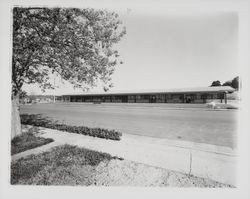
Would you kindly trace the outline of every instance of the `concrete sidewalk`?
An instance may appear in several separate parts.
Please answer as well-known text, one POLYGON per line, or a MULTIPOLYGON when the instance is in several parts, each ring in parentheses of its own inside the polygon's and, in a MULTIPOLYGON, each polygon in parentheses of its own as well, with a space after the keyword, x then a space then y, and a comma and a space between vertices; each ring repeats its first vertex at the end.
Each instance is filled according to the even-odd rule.
POLYGON ((236 186, 236 164, 237 160, 236 151, 226 147, 182 141, 178 141, 140 136, 127 134, 123 134, 121 141, 115 141, 98 138, 60 131, 50 129, 40 128, 39 136, 47 138, 51 138, 55 140, 53 143, 17 154, 12 156, 12 161, 28 155, 48 150, 52 147, 63 144, 77 145, 77 146, 111 154, 113 156, 117 156, 129 160, 149 165, 163 168, 181 172, 204 178, 208 178, 219 182, 236 186))

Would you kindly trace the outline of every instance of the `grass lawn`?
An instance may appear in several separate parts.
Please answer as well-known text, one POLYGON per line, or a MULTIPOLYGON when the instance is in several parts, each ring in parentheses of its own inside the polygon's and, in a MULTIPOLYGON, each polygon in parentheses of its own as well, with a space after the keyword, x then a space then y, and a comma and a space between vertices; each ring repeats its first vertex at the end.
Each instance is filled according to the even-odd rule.
POLYGON ((52 150, 36 155, 31 155, 20 159, 11 163, 11 184, 28 185, 80 185, 87 186, 91 185, 102 186, 161 186, 184 187, 232 187, 232 186, 213 181, 208 179, 200 178, 186 174, 169 170, 159 168, 126 160, 112 156, 108 154, 68 145, 63 145, 52 148, 52 150))
POLYGON ((22 135, 15 137, 11 140, 11 155, 13 155, 24 151, 38 147, 49 143, 54 141, 53 139, 49 138, 44 138, 35 136, 32 132, 26 132, 28 133, 23 133, 22 135))
POLYGON ((26 158, 22 158, 15 162, 11 164, 11 184, 24 184, 47 185, 89 185, 94 184, 90 175, 94 173, 96 165, 98 165, 101 161, 106 160, 110 160, 114 158, 110 155, 105 153, 101 153, 94 151, 86 149, 68 145, 64 145, 53 148, 51 151, 36 155, 31 155, 26 158))

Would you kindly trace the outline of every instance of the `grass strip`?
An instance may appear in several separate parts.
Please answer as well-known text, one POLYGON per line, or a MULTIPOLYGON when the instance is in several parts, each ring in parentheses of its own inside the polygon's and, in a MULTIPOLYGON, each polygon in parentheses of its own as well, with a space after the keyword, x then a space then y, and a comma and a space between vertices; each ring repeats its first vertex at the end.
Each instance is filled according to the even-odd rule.
POLYGON ((90 185, 94 183, 91 176, 95 171, 96 166, 102 161, 107 160, 115 159, 118 157, 113 157, 109 154, 81 148, 75 146, 67 145, 64 145, 55 147, 50 151, 46 152, 36 155, 31 155, 25 158, 22 158, 16 161, 11 163, 11 184, 22 184, 45 185, 90 185))
POLYGON ((13 155, 24 151, 38 147, 49 143, 54 141, 54 140, 50 138, 46 138, 38 137, 34 135, 30 132, 26 132, 28 133, 23 133, 22 135, 14 137, 11 141, 11 155, 13 155))

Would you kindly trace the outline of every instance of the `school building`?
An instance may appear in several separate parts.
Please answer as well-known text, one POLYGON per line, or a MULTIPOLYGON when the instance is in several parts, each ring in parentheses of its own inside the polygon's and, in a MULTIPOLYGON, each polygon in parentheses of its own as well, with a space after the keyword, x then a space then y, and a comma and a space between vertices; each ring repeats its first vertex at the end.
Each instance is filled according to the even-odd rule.
POLYGON ((227 94, 235 91, 236 90, 229 86, 220 86, 216 87, 204 87, 194 88, 172 89, 146 90, 132 91, 113 91, 98 93, 69 94, 56 97, 56 101, 65 102, 77 102, 100 103, 207 103, 213 101, 223 103, 227 103, 227 94))

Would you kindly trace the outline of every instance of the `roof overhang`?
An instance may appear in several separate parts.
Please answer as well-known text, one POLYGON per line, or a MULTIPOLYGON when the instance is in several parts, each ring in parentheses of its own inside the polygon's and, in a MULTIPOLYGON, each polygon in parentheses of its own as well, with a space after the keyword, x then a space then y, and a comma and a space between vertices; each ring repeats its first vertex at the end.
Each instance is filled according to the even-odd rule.
POLYGON ((119 91, 99 92, 83 93, 65 94, 61 96, 91 96, 110 95, 133 95, 146 94, 144 95, 151 94, 175 94, 190 93, 188 94, 195 93, 231 93, 235 91, 236 90, 229 86, 220 86, 216 87, 207 87, 191 88, 171 89, 157 89, 145 90, 123 91, 119 91))

